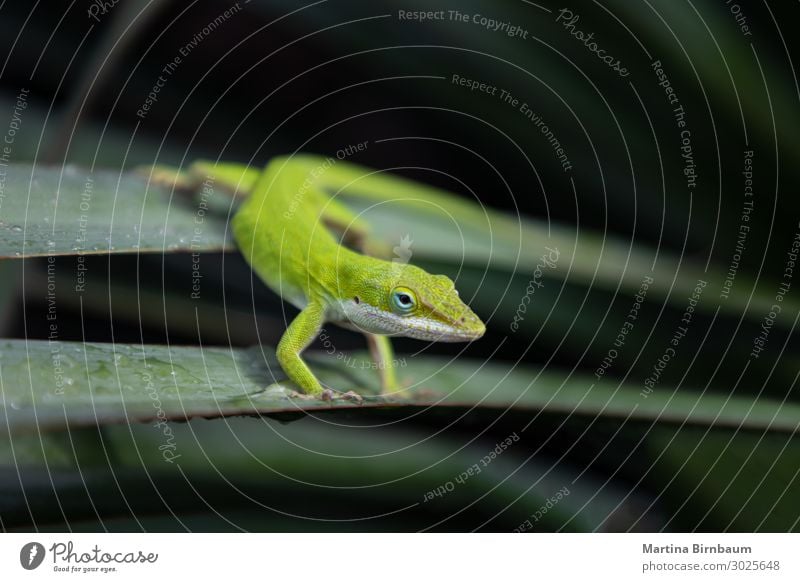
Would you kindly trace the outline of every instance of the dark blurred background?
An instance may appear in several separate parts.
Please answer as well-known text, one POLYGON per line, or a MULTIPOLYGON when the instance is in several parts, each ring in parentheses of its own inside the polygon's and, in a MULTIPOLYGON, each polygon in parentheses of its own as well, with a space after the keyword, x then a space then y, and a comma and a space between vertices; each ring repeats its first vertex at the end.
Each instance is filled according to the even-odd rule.
MULTIPOLYGON (((795 403, 797 291, 791 288, 763 355, 742 368, 783 275, 791 242, 800 227, 797 196, 800 107, 793 28, 800 11, 796 3, 654 2, 477 2, 240 1, 120 2, 10 2, 0 7, 0 120, 11 117, 20 90, 29 90, 28 106, 11 161, 120 170, 147 164, 185 165, 200 157, 262 165, 276 155, 301 151, 329 155, 350 144, 369 142, 351 161, 400 173, 508 213, 533 218, 567 235, 676 261, 676 277, 711 280, 687 337, 660 382, 685 394, 704 392, 795 403), (742 308, 721 309, 719 273, 727 273, 740 236, 744 201, 754 202, 733 288, 742 308), (662 68, 685 113, 695 178, 688 187, 681 131, 655 68, 662 68), (624 77, 601 61, 573 31, 583 31, 627 69, 624 77), (546 124, 570 161, 566 171, 547 135, 519 109, 523 102, 546 124), (753 197, 744 197, 745 151, 753 151, 753 197), (442 11, 443 19, 420 21, 401 17, 401 11, 442 11), (519 27, 515 36, 483 26, 481 16, 519 27), (453 75, 497 88, 494 95, 453 83, 453 75), (142 108, 161 75, 163 85, 147 111, 142 108), (748 307, 748 296, 766 301, 748 307)), ((8 529, 487 530, 512 531, 568 483, 576 496, 534 524, 533 530, 798 530, 800 454, 793 431, 750 427, 745 405, 739 426, 687 426, 664 417, 653 422, 609 415, 582 416, 544 411, 534 417, 512 410, 379 414, 380 428, 352 428, 370 421, 355 416, 342 427, 316 417, 289 424, 253 419, 196 421, 176 427, 199 451, 191 474, 160 473, 134 452, 148 438, 147 425, 74 430, 79 446, 65 447, 66 432, 48 435, 57 454, 37 445, 21 490, 16 456, 8 456, 4 472, 9 501, 1 524, 8 529), (444 499, 408 509, 427 491, 458 474, 512 433, 522 437, 481 489, 461 488, 444 499), (389 443, 416 443, 401 460, 347 461, 347 455, 365 455, 352 432, 389 443), (303 450, 303 441, 340 441, 339 464, 303 450), (363 475, 367 490, 347 486, 351 474, 363 475), (342 476, 327 487, 315 487, 320 474, 342 476), (20 490, 36 493, 35 503, 21 503, 20 490), (44 478, 52 469, 64 479, 56 484, 44 478)), ((284 329, 281 301, 262 286, 251 297, 248 267, 237 254, 204 258, 207 295, 198 328, 187 298, 192 262, 186 254, 90 256, 91 293, 80 302, 62 295, 59 326, 62 340, 250 346, 260 340, 273 346, 284 329), (147 298, 144 314, 134 304, 137 296, 147 298)), ((568 276, 537 294, 538 310, 521 333, 507 334, 508 322, 530 278, 530 272, 480 270, 431 260, 424 266, 459 275, 479 314, 501 307, 484 340, 471 345, 460 357, 594 376, 629 309, 636 291, 568 276)), ((645 303, 635 335, 607 373, 612 380, 642 384, 672 336, 686 303, 653 296, 645 303)), ((5 266, 14 285, 8 294, 4 325, 6 338, 46 339, 45 259, 5 266)), ((342 349, 362 349, 362 339, 347 332, 332 332, 342 349)), ((427 354, 457 354, 462 346, 429 346, 427 354)), ((638 280, 650 267, 635 261, 629 266, 638 280)), ((74 258, 58 258, 59 270, 74 271, 74 258)), ((418 345, 400 340, 397 351, 412 354, 418 345)))

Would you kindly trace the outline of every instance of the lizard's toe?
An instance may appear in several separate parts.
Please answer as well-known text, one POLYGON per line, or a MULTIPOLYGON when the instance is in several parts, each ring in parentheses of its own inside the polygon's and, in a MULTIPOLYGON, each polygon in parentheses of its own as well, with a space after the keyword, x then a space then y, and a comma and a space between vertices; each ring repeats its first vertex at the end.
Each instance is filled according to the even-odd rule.
POLYGON ((324 389, 319 396, 320 399, 324 401, 330 402, 334 400, 347 400, 362 403, 363 399, 361 396, 352 390, 345 393, 336 392, 330 389, 324 389))
POLYGON ((341 398, 347 400, 351 400, 355 402, 362 403, 363 401, 363 397, 355 392, 351 390, 341 395, 341 398))

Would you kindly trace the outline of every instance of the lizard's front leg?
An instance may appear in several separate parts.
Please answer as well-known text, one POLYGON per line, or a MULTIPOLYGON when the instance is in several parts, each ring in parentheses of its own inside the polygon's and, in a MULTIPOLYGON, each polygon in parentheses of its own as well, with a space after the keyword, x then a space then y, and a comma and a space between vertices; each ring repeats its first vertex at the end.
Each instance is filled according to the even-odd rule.
MULTIPOLYGON (((289 326, 279 342, 276 353, 277 358, 282 368, 290 379, 300 387, 306 396, 326 400, 330 400, 335 397, 333 391, 323 388, 320 383, 301 356, 302 351, 318 336, 323 322, 324 306, 319 302, 312 301, 298 315, 289 326)), ((361 401, 361 397, 351 391, 340 397, 361 401)))

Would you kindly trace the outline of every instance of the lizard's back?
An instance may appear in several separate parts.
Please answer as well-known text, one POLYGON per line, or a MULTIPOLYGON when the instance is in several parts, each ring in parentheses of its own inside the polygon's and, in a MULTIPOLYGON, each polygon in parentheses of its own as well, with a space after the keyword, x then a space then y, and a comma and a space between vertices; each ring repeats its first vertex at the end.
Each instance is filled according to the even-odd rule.
POLYGON ((232 221, 233 234, 242 253, 258 274, 272 289, 299 308, 304 308, 310 293, 321 293, 323 283, 319 275, 334 264, 340 247, 321 220, 326 196, 313 181, 313 169, 304 164, 288 163, 286 158, 276 158, 268 164, 232 221), (287 177, 285 173, 297 173, 287 177))

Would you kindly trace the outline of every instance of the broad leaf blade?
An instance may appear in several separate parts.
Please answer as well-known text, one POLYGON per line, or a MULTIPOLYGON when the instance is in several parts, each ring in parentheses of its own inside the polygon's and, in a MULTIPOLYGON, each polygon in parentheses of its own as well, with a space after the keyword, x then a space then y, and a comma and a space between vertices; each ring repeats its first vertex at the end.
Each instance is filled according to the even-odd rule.
MULTIPOLYGON (((413 399, 367 396, 363 404, 338 400, 332 403, 291 398, 282 390, 266 387, 285 378, 271 350, 181 347, 7 340, 1 344, 0 373, 3 412, 0 421, 16 431, 79 425, 237 415, 290 414, 337 409, 367 411, 374 408, 420 406, 509 409, 632 419, 794 431, 800 423, 800 405, 740 396, 728 398, 712 394, 698 395, 662 387, 644 397, 639 386, 593 381, 585 376, 491 363, 433 358, 398 359, 400 379, 411 381, 413 399)), ((342 391, 354 389, 365 395, 376 392, 377 376, 367 359, 341 352, 342 357, 313 356, 312 365, 323 383, 342 391)))
POLYGON ((148 188, 145 180, 133 174, 108 171, 92 172, 70 166, 58 168, 12 164, 7 170, 4 199, 0 213, 0 257, 23 257, 119 252, 164 252, 221 250, 226 244, 224 222, 214 219, 207 210, 211 200, 191 200, 176 196, 172 197, 160 188, 148 188))

